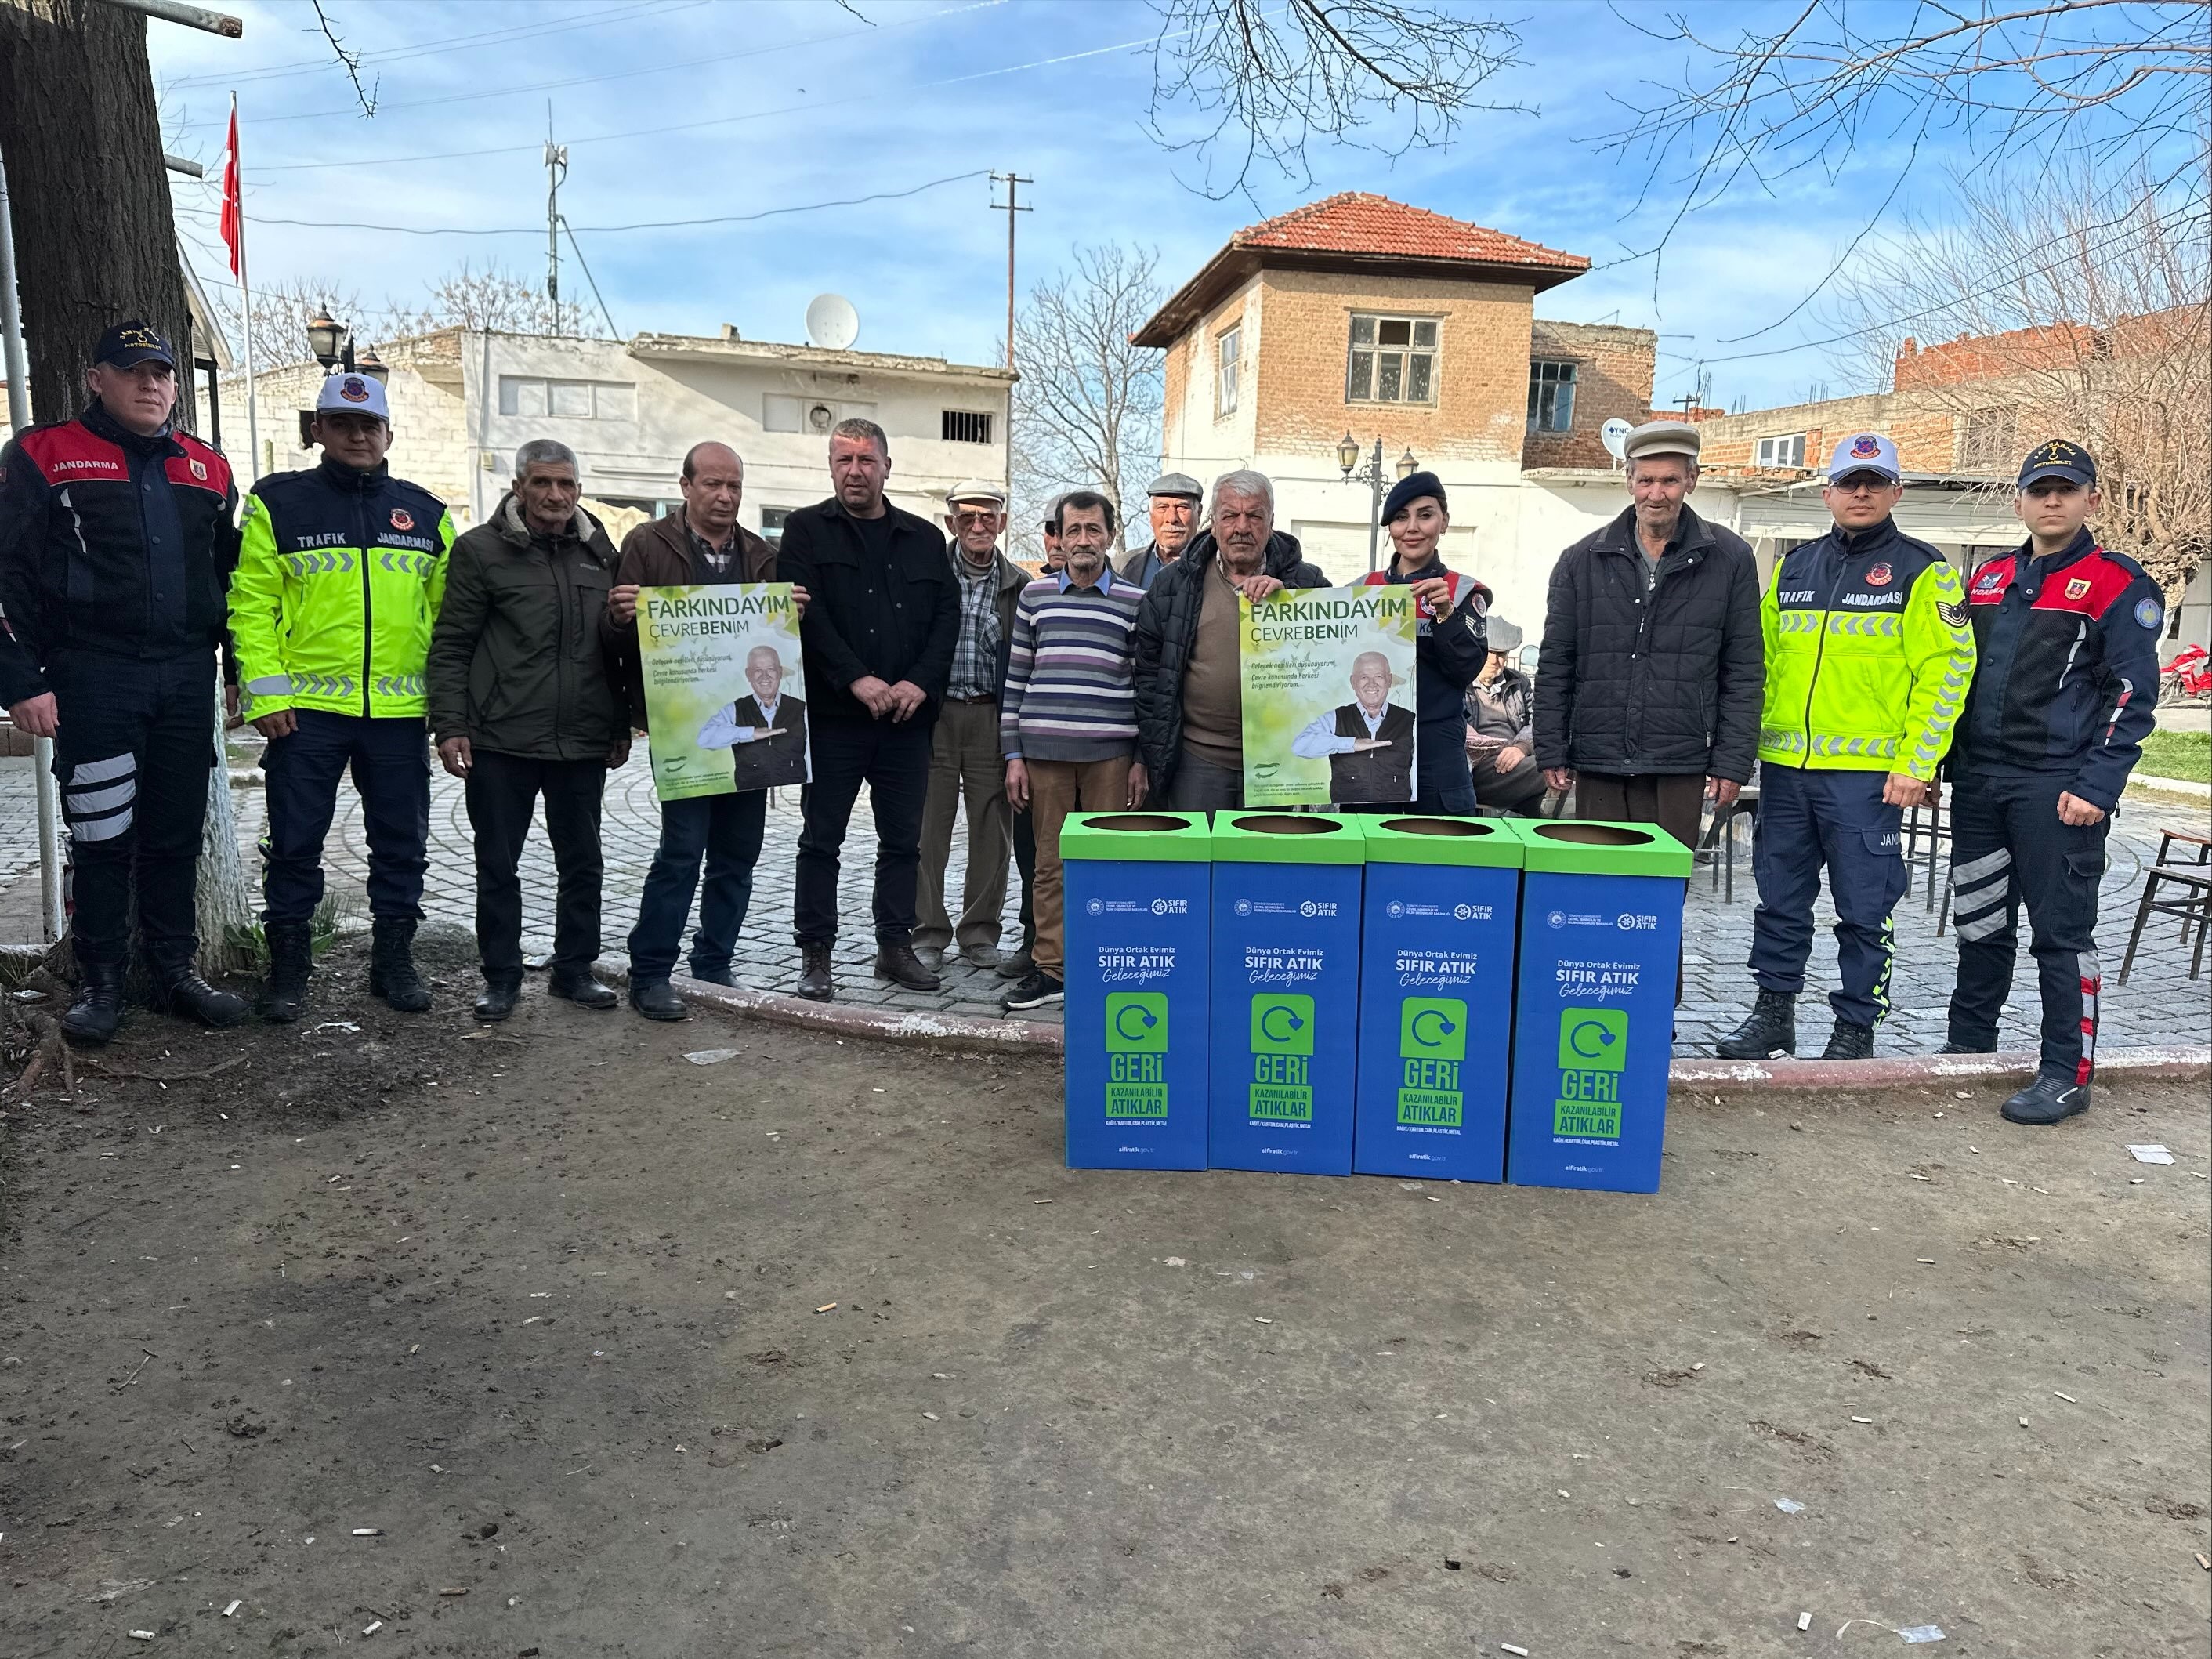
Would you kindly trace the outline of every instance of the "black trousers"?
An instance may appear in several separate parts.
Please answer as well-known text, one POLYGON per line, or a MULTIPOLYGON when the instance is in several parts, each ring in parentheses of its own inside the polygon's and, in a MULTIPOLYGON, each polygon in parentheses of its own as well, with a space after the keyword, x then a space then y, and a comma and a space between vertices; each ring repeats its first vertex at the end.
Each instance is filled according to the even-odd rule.
POLYGON ((799 945, 835 943, 838 931, 839 854, 861 786, 868 787, 878 843, 872 905, 878 944, 906 943, 915 928, 921 830, 933 740, 934 711, 904 721, 817 719, 812 733, 812 781, 801 791, 803 830, 799 840, 794 878, 794 936, 799 945))
POLYGON ((349 769, 362 802, 369 856, 368 897, 371 916, 419 921, 424 878, 430 793, 425 720, 368 717, 301 708, 292 734, 270 740, 264 762, 269 830, 264 886, 264 922, 309 921, 325 889, 323 855, 342 778, 349 769))
POLYGON ((196 954, 196 866, 204 830, 211 767, 216 763, 215 663, 211 652, 152 660, 72 650, 46 667, 58 714, 53 764, 73 848, 75 951, 80 964, 117 967, 127 962, 130 906, 135 881, 140 939, 146 963, 157 977, 191 965, 196 954))
POLYGON ((1959 979, 1949 1008, 1950 1041, 1974 1050, 1994 1048, 2003 1002, 2010 989, 2016 959, 2018 914, 2026 902, 2041 995, 2041 1070, 2085 1085, 2092 1079, 2100 969, 2093 938, 2111 816, 2091 826, 2067 826, 2058 820, 2056 802, 2071 780, 2047 775, 1973 774, 1958 781, 1953 793, 1952 904, 1960 946, 1959 979))
POLYGON ((540 793, 557 874, 556 946, 550 966, 556 974, 584 974, 599 953, 603 865, 600 842, 601 805, 607 768, 604 762, 541 760, 475 749, 465 787, 465 800, 474 838, 477 892, 477 927, 482 969, 488 981, 519 981, 523 967, 520 946, 523 906, 518 866, 540 793))

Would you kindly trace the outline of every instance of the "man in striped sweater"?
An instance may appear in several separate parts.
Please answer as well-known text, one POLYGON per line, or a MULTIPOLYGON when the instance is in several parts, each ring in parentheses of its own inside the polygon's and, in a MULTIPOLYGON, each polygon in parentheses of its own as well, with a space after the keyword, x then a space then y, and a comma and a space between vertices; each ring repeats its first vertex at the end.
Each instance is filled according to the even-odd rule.
POLYGON ((1063 998, 1064 942, 1060 830, 1070 812, 1139 806, 1148 788, 1146 769, 1134 757, 1136 736, 1132 635, 1142 589, 1113 574, 1106 557, 1114 531, 1114 507, 1103 494, 1079 489, 1063 497, 1057 508, 1065 568, 1025 586, 1016 605, 1006 684, 1000 698, 1000 732, 1009 801, 1031 815, 1036 846, 1034 969, 1001 1000, 1010 1012, 1060 1002, 1063 998))

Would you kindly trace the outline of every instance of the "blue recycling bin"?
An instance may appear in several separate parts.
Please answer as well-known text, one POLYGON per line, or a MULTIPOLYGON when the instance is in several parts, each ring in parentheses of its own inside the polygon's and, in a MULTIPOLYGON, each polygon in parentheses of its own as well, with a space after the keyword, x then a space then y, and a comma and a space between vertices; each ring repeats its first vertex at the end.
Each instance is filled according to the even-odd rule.
POLYGON ((1070 815, 1060 833, 1064 878, 1066 1158, 1069 1168, 1197 1170, 1207 1167, 1210 836, 1205 814, 1144 811, 1070 815))
POLYGON ((1525 855, 1506 1178, 1513 1183, 1639 1193, 1656 1192, 1659 1184, 1685 890, 1692 863, 1691 851, 1652 824, 1516 819, 1525 855))
POLYGON ((1364 818, 1365 860, 1354 1171, 1493 1183, 1504 1180, 1516 921, 1524 847, 1504 820, 1419 816, 1364 818))
POLYGON ((1359 921, 1364 842, 1357 818, 1322 813, 1218 812, 1213 823, 1212 1045, 1208 1158, 1212 1167, 1344 1176, 1352 1170, 1355 1058, 1358 1030, 1359 921))

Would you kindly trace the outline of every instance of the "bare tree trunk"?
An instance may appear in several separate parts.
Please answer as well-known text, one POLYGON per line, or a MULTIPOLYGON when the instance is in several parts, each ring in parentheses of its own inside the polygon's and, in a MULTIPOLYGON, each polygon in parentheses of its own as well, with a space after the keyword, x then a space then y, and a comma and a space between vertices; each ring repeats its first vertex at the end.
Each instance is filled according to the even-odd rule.
MULTIPOLYGON (((142 16, 94 0, 0 0, 0 149, 9 177, 19 283, 34 416, 42 422, 66 418, 83 403, 83 375, 99 335, 114 322, 135 316, 152 324, 184 352, 191 332, 142 16)), ((190 365, 180 362, 179 424, 195 425, 190 365)))

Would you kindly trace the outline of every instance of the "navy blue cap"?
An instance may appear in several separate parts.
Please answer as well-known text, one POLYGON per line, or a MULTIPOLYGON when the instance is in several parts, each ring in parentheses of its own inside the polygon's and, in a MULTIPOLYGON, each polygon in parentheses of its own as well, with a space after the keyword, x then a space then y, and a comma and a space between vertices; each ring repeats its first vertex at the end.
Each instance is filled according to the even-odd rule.
POLYGON ((126 368, 150 361, 161 362, 173 368, 176 362, 167 340, 143 320, 132 319, 113 325, 101 335, 92 356, 94 363, 126 368))
POLYGON ((1425 496, 1436 498, 1439 507, 1449 510, 1444 488, 1435 472, 1419 470, 1398 482, 1387 496, 1382 509, 1381 522, 1385 525, 1390 523, 1408 503, 1425 496))
POLYGON ((2065 440, 2052 440, 2038 446, 2023 459, 2016 487, 2023 491, 2035 483, 2048 478, 2061 478, 2085 488, 2095 488, 2098 472, 2093 458, 2083 447, 2065 440))

